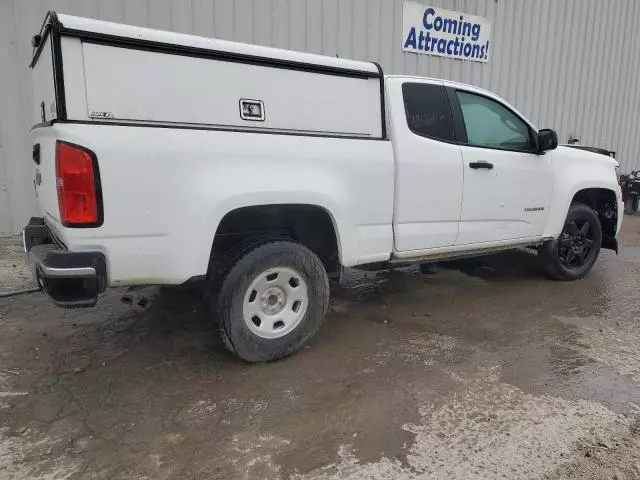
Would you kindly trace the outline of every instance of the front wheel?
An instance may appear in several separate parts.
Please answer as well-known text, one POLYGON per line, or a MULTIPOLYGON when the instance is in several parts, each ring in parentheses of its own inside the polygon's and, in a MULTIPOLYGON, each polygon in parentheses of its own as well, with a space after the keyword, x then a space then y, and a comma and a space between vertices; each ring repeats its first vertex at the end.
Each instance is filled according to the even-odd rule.
POLYGON ((329 293, 328 277, 321 261, 314 253, 300 244, 288 241, 261 242, 246 251, 229 270, 222 283, 213 308, 224 343, 232 352, 248 362, 266 362, 288 356, 302 347, 317 331, 324 318, 328 307, 329 293))
POLYGON ((583 277, 590 271, 598 257, 602 241, 602 228, 599 218, 592 208, 583 204, 573 204, 570 208, 561 234, 558 238, 548 242, 540 249, 539 253, 548 276, 558 280, 575 280, 583 277))

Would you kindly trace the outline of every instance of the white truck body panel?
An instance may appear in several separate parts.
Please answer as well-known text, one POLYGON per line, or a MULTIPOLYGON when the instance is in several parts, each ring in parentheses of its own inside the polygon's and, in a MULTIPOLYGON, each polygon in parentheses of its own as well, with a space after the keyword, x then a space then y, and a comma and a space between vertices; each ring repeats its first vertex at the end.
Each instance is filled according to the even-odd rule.
MULTIPOLYGON (((58 16, 66 34, 60 40, 63 63, 66 117, 32 130, 32 141, 40 145, 42 162, 36 167, 41 180, 36 189, 46 224, 70 251, 97 251, 105 253, 109 285, 176 284, 207 273, 214 238, 223 217, 242 207, 289 204, 317 206, 327 212, 335 229, 341 265, 352 266, 389 260, 453 256, 488 248, 505 248, 559 237, 572 197, 583 188, 603 188, 615 193, 619 229, 622 216, 621 196, 612 159, 592 153, 562 148, 539 154, 481 148, 419 136, 409 130, 403 95, 403 84, 417 83, 470 92, 490 98, 512 110, 537 132, 536 127, 498 96, 474 87, 433 79, 394 76, 384 79, 374 64, 228 42, 62 15, 58 16), (55 145, 60 139, 94 151, 99 165, 104 221, 94 228, 68 228, 61 224, 56 190, 55 145), (263 101, 264 122, 240 117, 240 98, 263 101), (473 170, 470 164, 480 161, 493 162, 493 170, 473 170)), ((55 100, 53 67, 45 47, 33 69, 35 102, 55 100)))
POLYGON ((325 133, 348 136, 381 137, 380 82, 378 78, 358 78, 329 75, 233 62, 129 49, 88 43, 82 45, 87 97, 87 118, 97 114, 118 120, 138 120, 150 122, 189 124, 312 133, 325 133), (256 99, 263 103, 264 111, 262 120, 244 121, 239 115, 240 99, 256 99), (113 75, 113 65, 118 65, 118 75, 113 75), (335 116, 337 110, 343 114, 335 116))
POLYGON ((318 205, 330 212, 340 239, 340 258, 345 266, 388 260, 392 251, 393 235, 391 224, 393 201, 393 155, 390 142, 317 138, 309 136, 270 135, 185 129, 92 125, 59 124, 51 128, 33 130, 33 138, 47 151, 53 148, 56 139, 82 144, 99 154, 105 216, 104 225, 94 229, 63 228, 59 221, 53 169, 50 162, 41 162, 42 186, 53 184, 53 188, 38 188, 39 195, 47 194, 50 199, 45 218, 70 249, 103 251, 107 257, 111 284, 179 283, 206 273, 213 238, 221 219, 234 209, 255 205, 288 203, 318 205))
POLYGON ((487 150, 468 146, 461 147, 465 172, 463 202, 460 219, 459 231, 456 244, 461 245, 541 236, 545 227, 554 179, 552 167, 553 153, 542 155, 522 152, 492 151, 489 155, 487 150), (468 169, 468 163, 489 160, 493 163, 494 169, 490 172, 468 169))

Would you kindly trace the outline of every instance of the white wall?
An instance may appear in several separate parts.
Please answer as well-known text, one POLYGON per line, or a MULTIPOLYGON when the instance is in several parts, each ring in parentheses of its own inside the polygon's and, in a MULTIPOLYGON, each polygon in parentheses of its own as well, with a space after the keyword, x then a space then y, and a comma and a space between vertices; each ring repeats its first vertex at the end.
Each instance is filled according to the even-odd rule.
POLYGON ((583 143, 615 150, 625 171, 640 167, 640 39, 635 30, 640 20, 640 2, 632 0, 432 0, 423 3, 486 17, 492 22, 492 49, 490 63, 484 64, 401 52, 402 4, 401 0, 0 0, 0 232, 16 232, 37 209, 33 195, 31 156, 28 137, 31 96, 28 65, 31 54, 30 39, 38 30, 47 10, 52 9, 66 13, 188 33, 379 62, 387 73, 403 73, 434 76, 471 83, 495 91, 506 98, 542 127, 555 128, 565 143, 570 133, 580 137, 583 143))

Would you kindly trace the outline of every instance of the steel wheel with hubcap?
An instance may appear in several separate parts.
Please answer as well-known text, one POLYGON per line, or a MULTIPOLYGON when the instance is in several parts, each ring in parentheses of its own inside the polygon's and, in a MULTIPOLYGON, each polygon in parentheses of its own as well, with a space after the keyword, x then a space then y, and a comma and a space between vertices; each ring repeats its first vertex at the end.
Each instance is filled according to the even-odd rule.
POLYGON ((240 246, 229 254, 229 264, 223 267, 220 277, 211 276, 211 282, 208 287, 213 291, 220 289, 210 305, 210 310, 215 316, 225 346, 239 357, 251 362, 266 362, 287 356, 301 348, 319 329, 328 308, 329 288, 328 278, 322 262, 315 254, 303 245, 287 240, 257 240, 240 246))
POLYGON ((574 203, 570 208, 561 233, 558 238, 544 244, 539 251, 545 269, 548 275, 555 279, 562 280, 574 280, 582 277, 590 271, 598 257, 602 240, 602 227, 597 214, 590 206, 578 203, 574 203))
POLYGON ((300 273, 291 268, 277 267, 268 270, 257 276, 246 291, 243 308, 243 318, 248 328, 259 337, 270 339, 282 337, 296 328, 303 318, 306 312, 308 304, 308 291, 306 282, 300 273))

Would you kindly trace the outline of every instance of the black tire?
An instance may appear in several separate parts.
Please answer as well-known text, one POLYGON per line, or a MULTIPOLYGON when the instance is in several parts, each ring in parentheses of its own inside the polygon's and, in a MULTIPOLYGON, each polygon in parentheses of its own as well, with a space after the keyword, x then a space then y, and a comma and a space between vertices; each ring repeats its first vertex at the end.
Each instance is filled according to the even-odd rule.
POLYGON ((567 281, 574 280, 584 277, 591 269, 599 256, 602 240, 602 229, 600 221, 595 211, 587 205, 577 203, 570 206, 562 232, 558 238, 544 244, 539 251, 543 266, 547 274, 553 279, 567 281))
POLYGON ((206 299, 210 311, 215 317, 224 344, 232 353, 249 362, 258 363, 276 360, 287 356, 299 350, 318 330, 326 314, 329 298, 329 286, 327 274, 321 261, 314 253, 302 245, 291 241, 261 239, 240 246, 220 264, 221 274, 211 276, 207 283, 206 290, 211 292, 206 299), (293 330, 278 338, 262 338, 249 329, 243 317, 243 304, 247 291, 254 280, 265 271, 277 267, 291 268, 300 273, 306 282, 308 294, 308 304, 301 320, 293 330))
POLYGON ((637 213, 638 213, 639 208, 640 198, 636 196, 631 199, 631 209, 634 214, 637 213))
POLYGON ((275 237, 270 235, 245 238, 241 240, 222 255, 216 256, 212 256, 208 269, 203 295, 204 304, 205 310, 208 316, 214 323, 219 334, 219 338, 223 344, 229 351, 234 352, 233 347, 222 324, 219 320, 217 308, 217 300, 224 281, 230 271, 240 259, 250 251, 261 245, 284 239, 281 237, 275 237))

